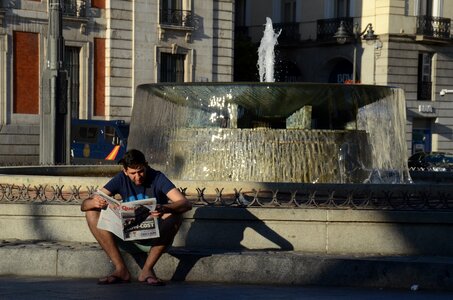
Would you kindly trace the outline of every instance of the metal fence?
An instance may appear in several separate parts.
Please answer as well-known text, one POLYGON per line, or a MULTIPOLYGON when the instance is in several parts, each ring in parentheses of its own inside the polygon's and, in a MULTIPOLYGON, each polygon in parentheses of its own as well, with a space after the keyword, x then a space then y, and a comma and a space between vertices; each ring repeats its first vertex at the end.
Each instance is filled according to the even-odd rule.
MULTIPOLYGON (((195 206, 251 207, 294 208, 359 209, 400 210, 453 210, 453 187, 449 184, 318 184, 286 184, 280 187, 277 183, 266 188, 253 189, 231 188, 226 189, 221 187, 208 189, 204 187, 179 188, 195 206)), ((94 186, 74 186, 68 187, 56 185, 41 185, 35 186, 0 184, 0 203, 47 203, 79 205, 85 199, 91 197, 98 187, 94 186)))
POLYGON ((451 26, 451 19, 447 18, 438 17, 430 16, 417 16, 417 34, 423 35, 436 38, 449 39, 451 38, 451 32, 450 34, 451 26))
POLYGON ((167 25, 180 26, 182 27, 198 29, 199 19, 194 15, 192 11, 185 10, 169 9, 160 9, 160 24, 167 25))
POLYGON ((335 40, 334 35, 338 30, 342 21, 344 25, 346 30, 352 37, 353 31, 353 18, 349 17, 340 18, 324 19, 317 20, 317 41, 335 40))

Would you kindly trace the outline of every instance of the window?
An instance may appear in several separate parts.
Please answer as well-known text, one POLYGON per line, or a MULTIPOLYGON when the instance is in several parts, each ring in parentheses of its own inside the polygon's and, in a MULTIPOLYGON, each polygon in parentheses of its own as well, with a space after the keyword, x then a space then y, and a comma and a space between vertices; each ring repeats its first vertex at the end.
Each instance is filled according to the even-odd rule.
POLYGON ((183 25, 183 22, 186 17, 185 14, 182 9, 182 0, 162 0, 161 4, 160 17, 160 22, 161 24, 181 26, 183 25))
POLYGON ((285 24, 286 23, 296 22, 296 0, 283 0, 282 3, 282 20, 285 24))
POLYGON ((78 1, 74 0, 63 0, 61 4, 62 5, 62 9, 63 15, 72 16, 76 16, 81 13, 82 13, 82 3, 77 4, 78 1))
POLYGON ((116 133, 116 131, 114 127, 110 126, 106 126, 105 129, 105 142, 108 144, 115 145, 119 145, 120 143, 120 139, 116 133))
POLYGON ((419 0, 419 15, 426 16, 433 16, 433 2, 435 1, 431 0, 419 0))
POLYGON ((76 47, 71 47, 65 46, 65 67, 68 72, 68 80, 69 80, 68 84, 70 88, 71 113, 72 119, 79 119, 79 106, 80 98, 79 100, 80 78, 80 65, 79 60, 80 54, 80 48, 76 47))
POLYGON ((336 0, 334 9, 335 11, 335 17, 339 18, 344 17, 350 17, 350 0, 336 0))
POLYGON ((160 77, 160 82, 177 82, 181 83, 184 82, 184 65, 185 55, 181 54, 161 53, 160 77))
POLYGON ((411 6, 415 16, 438 17, 443 17, 443 14, 446 0, 415 0, 413 1, 409 1, 409 4, 413 6, 411 6))
POLYGON ((167 10, 181 10, 182 8, 182 0, 162 0, 162 9, 167 10))
POLYGON ((72 140, 76 143, 96 143, 97 141, 97 136, 98 128, 96 127, 79 126, 73 129, 73 136, 72 140))
POLYGON ((347 18, 352 17, 354 16, 355 4, 356 0, 324 0, 324 14, 325 18, 329 19, 334 18, 347 18))
POLYGON ((418 87, 417 92, 418 96, 418 100, 431 100, 432 96, 432 63, 433 53, 420 53, 418 63, 418 87))

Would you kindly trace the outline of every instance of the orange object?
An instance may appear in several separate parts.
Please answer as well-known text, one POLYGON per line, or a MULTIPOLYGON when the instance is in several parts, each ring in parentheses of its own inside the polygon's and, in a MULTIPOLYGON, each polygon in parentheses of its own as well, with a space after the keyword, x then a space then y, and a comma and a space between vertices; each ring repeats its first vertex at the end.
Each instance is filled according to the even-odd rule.
POLYGON ((108 155, 105 159, 106 160, 115 160, 115 159, 118 154, 120 147, 120 145, 115 145, 113 149, 108 155))

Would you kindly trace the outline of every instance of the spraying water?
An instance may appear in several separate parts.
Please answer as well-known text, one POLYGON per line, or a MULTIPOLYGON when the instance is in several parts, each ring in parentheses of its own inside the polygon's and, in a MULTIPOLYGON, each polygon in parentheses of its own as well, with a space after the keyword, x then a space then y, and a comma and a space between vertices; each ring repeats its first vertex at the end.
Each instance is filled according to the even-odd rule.
POLYGON ((281 30, 276 33, 273 28, 272 21, 269 17, 267 17, 263 37, 262 37, 258 51, 258 66, 259 72, 260 82, 274 82, 274 59, 275 55, 274 52, 274 48, 277 43, 277 40, 281 32, 281 30))

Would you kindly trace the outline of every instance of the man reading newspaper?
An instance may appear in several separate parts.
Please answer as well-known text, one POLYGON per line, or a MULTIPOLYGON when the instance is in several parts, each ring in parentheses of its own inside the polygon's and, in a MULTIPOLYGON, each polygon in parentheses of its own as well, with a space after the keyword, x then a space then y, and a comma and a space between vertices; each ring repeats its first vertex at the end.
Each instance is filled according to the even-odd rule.
MULTIPOLYGON (((165 283, 157 277, 153 268, 160 257, 171 244, 182 222, 182 214, 192 208, 191 204, 185 197, 164 174, 149 167, 147 162, 142 152, 132 149, 127 152, 120 162, 123 167, 122 171, 113 177, 100 191, 108 196, 120 195, 123 203, 145 199, 155 198, 157 202, 156 209, 148 212, 151 216, 159 219, 159 225, 160 237, 146 240, 152 246, 142 269, 138 276, 138 280, 150 285, 161 285, 165 283)), ((102 209, 106 209, 108 205, 107 199, 96 194, 91 198, 84 200, 80 209, 85 212, 88 225, 93 235, 114 264, 115 269, 113 273, 103 278, 99 279, 98 284, 113 284, 130 282, 131 276, 121 255, 114 235, 109 231, 98 228, 98 223, 102 209)))
POLYGON ((121 202, 113 198, 98 190, 95 194, 105 199, 108 203, 107 207, 102 210, 97 224, 97 228, 109 231, 125 241, 140 240, 154 238, 158 238, 160 233, 159 230, 157 217, 153 217, 150 212, 156 210, 156 198, 152 198, 127 202, 121 202))

